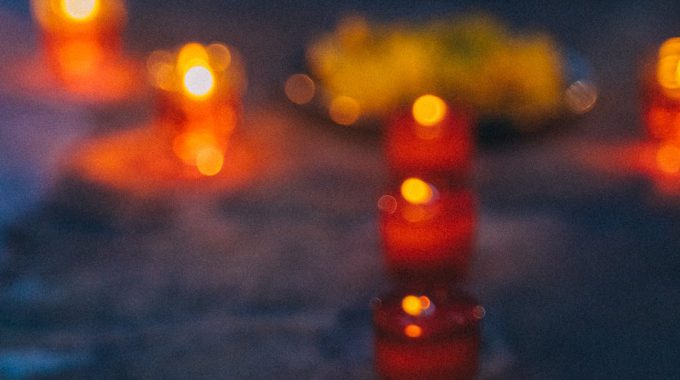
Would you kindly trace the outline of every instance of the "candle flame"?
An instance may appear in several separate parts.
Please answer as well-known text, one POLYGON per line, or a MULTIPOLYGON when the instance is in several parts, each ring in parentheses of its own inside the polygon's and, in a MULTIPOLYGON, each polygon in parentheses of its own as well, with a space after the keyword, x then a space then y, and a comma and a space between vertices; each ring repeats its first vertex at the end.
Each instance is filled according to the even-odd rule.
POLYGON ((403 198, 408 202, 415 205, 424 205, 429 203, 433 200, 434 196, 433 188, 429 184, 422 180, 417 178, 408 178, 401 184, 401 193, 403 198))
POLYGON ((185 91, 191 97, 198 99, 202 99, 206 98, 214 91, 215 85, 215 77, 208 65, 198 64, 189 68, 183 75, 183 83, 185 91))
POLYGON ((413 117, 421 126, 430 127, 437 125, 445 118, 447 111, 447 105, 442 99, 434 95, 423 95, 414 102, 412 110, 413 117))
POLYGON ((680 38, 677 37, 669 39, 664 42, 659 50, 659 57, 657 67, 657 78, 660 85, 669 90, 675 90, 680 89, 680 38))
POLYGON ((100 0, 61 0, 61 9, 64 15, 73 21, 82 22, 88 21, 94 18, 98 13, 100 6, 100 0))
POLYGON ((424 296, 419 297, 414 295, 410 295, 403 298, 402 303, 402 308, 406 314, 416 317, 419 316, 432 307, 431 301, 428 297, 424 296))
POLYGON ((417 325, 413 324, 408 324, 404 329, 404 333, 407 337, 414 338, 418 338, 422 336, 423 331, 421 327, 417 325))

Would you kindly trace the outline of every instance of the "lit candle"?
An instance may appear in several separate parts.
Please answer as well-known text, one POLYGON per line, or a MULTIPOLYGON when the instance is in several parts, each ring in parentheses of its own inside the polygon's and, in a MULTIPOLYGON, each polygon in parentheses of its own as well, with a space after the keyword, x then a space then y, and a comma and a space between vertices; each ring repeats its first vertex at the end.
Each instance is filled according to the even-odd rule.
POLYGON ((86 92, 97 86, 123 87, 129 85, 126 73, 121 73, 120 63, 121 57, 121 33, 125 19, 125 7, 122 0, 31 0, 34 16, 40 25, 44 59, 46 64, 58 79, 70 89, 79 92, 86 92))
POLYGON ((148 67, 153 84, 159 89, 159 125, 161 133, 165 138, 168 146, 181 161, 197 170, 202 175, 213 176, 219 173, 223 166, 228 143, 237 123, 240 111, 240 94, 243 78, 239 65, 233 53, 227 46, 217 43, 206 46, 196 43, 185 44, 176 54, 159 51, 152 53, 148 61, 148 67))
POLYGON ((456 177, 466 179, 471 165, 471 158, 473 149, 472 134, 472 125, 465 113, 453 109, 439 97, 432 95, 424 95, 416 100, 408 111, 398 115, 388 126, 386 133, 386 151, 389 165, 393 173, 397 174, 420 175, 429 175, 443 172, 447 178, 456 177))
POLYGON ((649 133, 654 138, 663 140, 670 139, 680 140, 680 38, 671 38, 663 43, 659 50, 657 59, 654 66, 647 74, 644 84, 643 95, 644 99, 643 108, 643 117, 649 133))
POLYGON ((404 379, 427 379, 431 380, 444 379, 475 379, 478 367, 478 355, 480 344, 480 323, 486 311, 471 297, 444 290, 425 293, 394 292, 374 303, 375 354, 376 368, 382 378, 391 380, 404 379))
POLYGON ((466 272, 469 265, 473 247, 475 220, 475 201, 472 192, 462 189, 446 189, 443 185, 438 187, 419 178, 413 177, 405 180, 401 183, 398 191, 380 198, 379 207, 381 212, 380 225, 383 239, 386 261, 392 272, 403 281, 432 282, 460 280, 466 272))

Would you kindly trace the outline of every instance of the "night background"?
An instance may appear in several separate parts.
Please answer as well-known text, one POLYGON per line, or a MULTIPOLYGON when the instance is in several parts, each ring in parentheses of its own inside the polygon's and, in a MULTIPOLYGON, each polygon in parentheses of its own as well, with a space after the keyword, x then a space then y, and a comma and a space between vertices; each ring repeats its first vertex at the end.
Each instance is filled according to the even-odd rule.
POLYGON ((128 0, 128 21, 124 33, 125 54, 143 66, 147 54, 158 49, 173 49, 188 41, 223 41, 239 50, 247 73, 247 90, 243 97, 243 120, 235 139, 251 150, 245 175, 232 168, 214 182, 158 180, 148 189, 143 175, 134 175, 133 185, 118 187, 84 176, 81 148, 98 139, 145 125, 156 116, 153 90, 147 88, 122 101, 108 103, 84 102, 44 89, 24 89, 9 68, 27 62, 40 48, 28 1, 0 0, 0 379, 376 379, 371 301, 395 286, 384 263, 377 202, 391 181, 382 148, 386 138, 374 125, 347 127, 335 125, 317 106, 299 107, 287 99, 283 85, 291 74, 308 71, 304 50, 321 35, 332 32, 343 17, 360 14, 371 23, 409 22, 417 25, 437 18, 483 11, 499 18, 514 31, 548 33, 558 46, 576 55, 579 72, 597 86, 598 100, 590 112, 550 120, 537 131, 480 137, 474 160, 471 189, 478 195, 474 259, 463 288, 484 306, 478 378, 485 379, 680 379, 680 174, 660 174, 639 163, 649 141, 643 120, 643 71, 664 40, 680 34, 679 1, 457 1, 224 1, 128 0))

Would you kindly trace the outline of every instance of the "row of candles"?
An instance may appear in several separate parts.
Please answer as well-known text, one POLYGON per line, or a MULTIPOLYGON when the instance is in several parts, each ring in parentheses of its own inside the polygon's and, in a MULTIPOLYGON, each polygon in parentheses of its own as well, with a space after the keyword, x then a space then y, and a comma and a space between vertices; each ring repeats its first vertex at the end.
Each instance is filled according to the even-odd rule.
MULTIPOLYGON (((153 128, 155 140, 162 141, 168 154, 181 166, 190 170, 176 170, 182 173, 215 176, 222 170, 229 141, 239 120, 240 110, 240 94, 245 81, 242 66, 235 51, 221 42, 208 45, 189 43, 173 51, 156 51, 149 55, 146 67, 151 84, 156 88, 157 116, 153 128)), ((31 0, 33 13, 40 27, 40 37, 42 48, 42 64, 61 87, 68 92, 88 99, 109 100, 127 96, 137 80, 134 67, 124 55, 121 35, 126 17, 125 3, 121 0, 31 0)))
POLYGON ((376 300, 374 312, 376 368, 384 379, 473 379, 477 373, 480 338, 480 323, 486 311, 472 298, 458 288, 470 265, 475 229, 475 197, 470 188, 470 176, 473 148, 472 123, 464 109, 454 109, 438 96, 427 94, 416 99, 410 108, 396 115, 386 128, 386 154, 390 170, 390 193, 379 198, 380 226, 386 262, 397 284, 394 291, 376 300))
MULTIPOLYGON (((480 323, 485 311, 475 300, 456 289, 469 265, 473 242, 475 219, 474 195, 468 188, 472 149, 471 124, 463 112, 454 112, 441 98, 427 94, 414 102, 413 107, 390 122, 387 138, 387 154, 392 174, 391 193, 380 198, 381 228, 387 262, 398 281, 397 289, 375 303, 376 365, 379 373, 386 379, 468 379, 475 376, 480 339, 480 323)), ((147 70, 157 93, 158 113, 154 135, 180 163, 206 176, 215 176, 222 168, 230 138, 238 121, 241 106, 239 94, 244 78, 238 58, 226 45, 189 43, 175 51, 155 51, 147 61, 147 70)), ((33 0, 33 9, 41 28, 45 64, 68 91, 82 94, 114 86, 114 93, 127 85, 120 34, 125 16, 124 2, 118 0, 33 0), (102 83, 102 76, 111 80, 102 83)))

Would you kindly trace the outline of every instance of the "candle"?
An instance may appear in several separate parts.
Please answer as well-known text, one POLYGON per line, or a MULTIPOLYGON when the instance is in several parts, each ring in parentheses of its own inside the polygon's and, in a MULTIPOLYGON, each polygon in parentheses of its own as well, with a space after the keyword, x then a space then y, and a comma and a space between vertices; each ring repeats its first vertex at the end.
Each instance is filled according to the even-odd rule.
POLYGON ((474 196, 469 190, 436 186, 419 178, 413 177, 405 180, 400 184, 399 190, 379 198, 379 208, 381 212, 380 226, 383 238, 386 261, 392 272, 401 280, 421 282, 458 281, 464 276, 469 265, 473 247, 475 220, 474 196))
POLYGON ((213 176, 219 173, 222 169, 229 140, 236 126, 240 111, 240 92, 243 80, 239 62, 231 50, 223 44, 216 43, 207 46, 197 43, 190 43, 185 45, 175 53, 159 51, 152 53, 148 61, 148 67, 153 84, 158 88, 159 111, 158 122, 160 131, 174 155, 187 165, 195 168, 197 172, 205 176, 213 176))
POLYGON ((440 289, 426 293, 397 291, 382 298, 374 303, 375 358, 377 371, 382 378, 391 380, 406 379, 462 379, 474 379, 478 369, 478 354, 480 343, 480 323, 486 312, 473 298, 462 294, 440 289))
POLYGON ((121 33, 125 19, 125 9, 123 0, 31 0, 32 11, 40 27, 43 56, 46 65, 58 79, 70 90, 77 92, 90 92, 98 86, 112 87, 119 90, 130 85, 128 74, 121 66, 121 33))
POLYGON ((671 38, 663 43, 659 49, 658 56, 653 69, 646 73, 643 92, 644 99, 643 108, 643 116, 648 132, 654 138, 662 140, 669 139, 680 139, 680 38, 671 38))
POLYGON ((473 149, 471 122, 465 113, 453 109, 440 98, 433 95, 424 95, 416 100, 409 111, 398 114, 389 124, 386 133, 386 151, 389 165, 393 173, 400 174, 419 175, 442 174, 448 177, 458 177, 466 180, 471 164, 471 157, 473 149))

